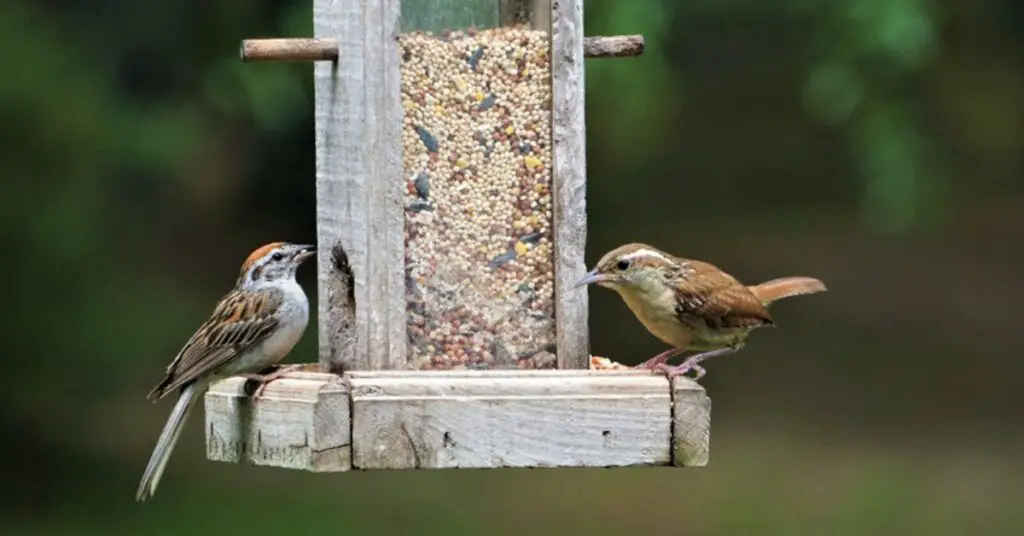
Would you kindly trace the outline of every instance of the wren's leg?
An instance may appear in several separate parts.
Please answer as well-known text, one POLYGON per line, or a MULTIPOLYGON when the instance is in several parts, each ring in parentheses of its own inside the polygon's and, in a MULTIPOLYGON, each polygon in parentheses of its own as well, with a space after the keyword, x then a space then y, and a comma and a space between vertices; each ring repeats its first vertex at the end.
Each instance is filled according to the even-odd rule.
POLYGON ((681 349, 673 348, 663 352, 640 364, 632 368, 641 369, 655 369, 660 366, 664 365, 667 361, 669 359, 685 351, 681 349))
POLYGON ((735 345, 711 350, 691 355, 680 365, 674 367, 663 364, 656 366, 657 370, 667 373, 668 377, 682 375, 691 370, 695 371, 694 381, 706 375, 706 370, 698 364, 708 359, 714 357, 736 353, 743 348, 743 343, 735 345))
POLYGON ((301 369, 301 365, 282 365, 272 372, 263 374, 259 373, 250 373, 238 374, 237 376, 246 378, 261 383, 251 396, 251 401, 256 401, 261 397, 266 386, 273 381, 281 378, 289 372, 294 370, 301 369))

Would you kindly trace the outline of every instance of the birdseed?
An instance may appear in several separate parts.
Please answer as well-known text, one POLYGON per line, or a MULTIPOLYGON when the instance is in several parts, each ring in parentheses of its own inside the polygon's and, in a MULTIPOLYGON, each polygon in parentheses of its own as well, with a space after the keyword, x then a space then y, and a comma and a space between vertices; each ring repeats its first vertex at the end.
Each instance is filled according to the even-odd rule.
POLYGON ((551 82, 549 33, 522 27, 502 27, 488 30, 444 33, 413 32, 400 35, 403 117, 403 167, 407 186, 405 200, 406 285, 410 363, 417 369, 512 368, 552 368, 556 367, 554 309, 551 170, 551 82))

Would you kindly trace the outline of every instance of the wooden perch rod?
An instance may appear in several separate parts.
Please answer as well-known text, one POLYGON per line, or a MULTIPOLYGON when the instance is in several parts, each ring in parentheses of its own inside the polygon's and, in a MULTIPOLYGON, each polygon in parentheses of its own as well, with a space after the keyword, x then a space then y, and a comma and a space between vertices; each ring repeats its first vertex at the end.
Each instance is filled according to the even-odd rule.
POLYGON ((276 38, 274 39, 247 39, 242 41, 240 49, 240 56, 243 61, 335 61, 338 56, 338 47, 335 40, 310 38, 276 38))
MULTIPOLYGON (((240 56, 243 61, 335 61, 338 56, 338 44, 331 39, 301 38, 276 38, 272 39, 248 39, 241 41, 240 56)), ((644 51, 645 43, 643 35, 624 35, 622 36, 596 36, 584 38, 584 56, 588 58, 619 57, 628 57, 639 56, 644 51)))
POLYGON ((645 41, 642 35, 636 34, 636 35, 602 36, 584 37, 584 57, 589 58, 622 57, 634 57, 642 54, 645 47, 645 41))

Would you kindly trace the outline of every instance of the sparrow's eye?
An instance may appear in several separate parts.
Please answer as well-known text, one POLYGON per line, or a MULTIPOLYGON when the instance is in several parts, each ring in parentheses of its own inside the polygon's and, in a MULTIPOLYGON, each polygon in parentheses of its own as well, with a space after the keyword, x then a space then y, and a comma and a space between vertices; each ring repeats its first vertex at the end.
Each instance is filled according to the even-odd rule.
POLYGON ((281 261, 283 258, 283 254, 279 252, 275 252, 270 258, 274 261, 281 261))
POLYGON ((621 271, 627 270, 628 269, 630 265, 630 261, 628 260, 620 260, 616 265, 617 269, 621 271))

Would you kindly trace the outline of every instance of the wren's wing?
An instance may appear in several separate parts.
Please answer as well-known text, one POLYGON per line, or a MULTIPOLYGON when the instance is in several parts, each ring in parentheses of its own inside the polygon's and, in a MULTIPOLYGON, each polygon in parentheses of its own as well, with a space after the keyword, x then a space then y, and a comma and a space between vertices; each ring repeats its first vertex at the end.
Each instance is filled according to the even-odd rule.
POLYGON ((165 379, 150 392, 148 399, 156 400, 181 386, 217 369, 268 337, 279 326, 275 314, 282 301, 282 293, 274 289, 255 291, 235 290, 228 293, 218 304, 209 319, 203 324, 186 344, 168 367, 165 379))
POLYGON ((702 322, 710 328, 736 328, 753 327, 774 323, 771 315, 758 298, 744 285, 731 276, 712 265, 699 261, 687 261, 682 269, 691 272, 683 278, 685 284, 676 289, 677 300, 676 313, 682 321, 687 323, 702 322))

